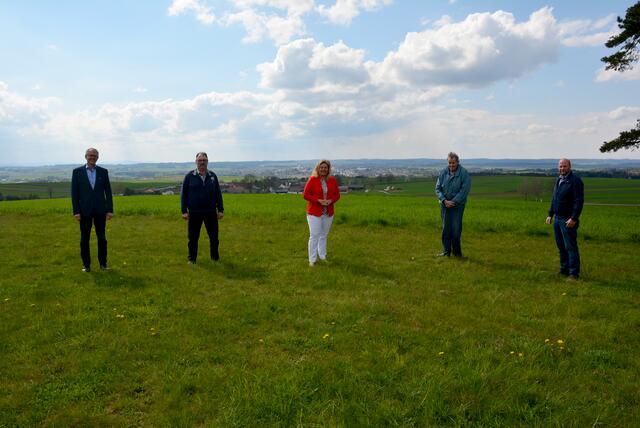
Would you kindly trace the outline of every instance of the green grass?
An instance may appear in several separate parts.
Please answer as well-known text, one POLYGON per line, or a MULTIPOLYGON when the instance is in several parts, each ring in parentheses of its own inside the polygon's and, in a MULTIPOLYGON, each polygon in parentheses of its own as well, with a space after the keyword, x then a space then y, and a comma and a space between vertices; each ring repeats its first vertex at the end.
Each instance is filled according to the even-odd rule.
POLYGON ((108 225, 111 272, 80 273, 78 225, 72 219, 68 200, 0 202, 0 335, 0 426, 192 426, 391 426, 591 426, 595 423, 616 426, 640 425, 640 305, 639 283, 640 207, 585 206, 580 234, 584 279, 575 285, 556 277, 557 257, 550 228, 545 223, 547 203, 475 195, 465 212, 463 245, 467 260, 444 260, 433 257, 439 250, 439 214, 434 198, 346 194, 336 207, 336 220, 329 238, 329 264, 308 268, 306 258, 307 229, 301 195, 225 195, 226 216, 221 223, 221 263, 208 262, 206 233, 202 237, 199 265, 186 265, 186 225, 179 215, 179 197, 116 197, 116 216, 108 225))
MULTIPOLYGON (((524 196, 518 191, 524 180, 541 180, 545 189, 541 198, 546 201, 550 199, 555 177, 534 177, 501 175, 499 176, 472 176, 471 196, 483 198, 516 199, 524 200, 524 196)), ((590 203, 631 204, 640 204, 640 180, 609 178, 587 177, 583 178, 585 185, 585 202, 590 203)), ((400 189, 393 195, 433 197, 436 179, 413 180, 408 182, 399 181, 392 184, 400 189)), ((374 193, 378 193, 386 187, 389 183, 380 183, 375 186, 374 193)))

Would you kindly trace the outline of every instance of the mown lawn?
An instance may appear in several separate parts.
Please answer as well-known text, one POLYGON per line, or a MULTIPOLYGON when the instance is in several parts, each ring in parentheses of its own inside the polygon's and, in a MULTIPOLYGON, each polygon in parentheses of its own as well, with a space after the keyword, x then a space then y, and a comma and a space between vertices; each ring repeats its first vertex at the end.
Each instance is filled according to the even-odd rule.
POLYGON ((116 216, 108 225, 111 272, 80 273, 78 225, 70 217, 68 200, 0 202, 0 425, 99 426, 294 426, 431 426, 436 425, 493 426, 591 425, 634 426, 640 425, 640 262, 640 208, 586 206, 580 236, 584 279, 574 285, 557 276, 557 257, 550 228, 544 224, 547 204, 505 199, 471 199, 465 217, 463 240, 464 260, 434 258, 439 249, 438 210, 432 198, 346 194, 339 203, 329 245, 330 263, 309 268, 306 262, 307 229, 300 195, 230 195, 225 198, 226 215, 221 225, 221 263, 208 262, 206 234, 202 237, 199 265, 186 265, 186 227, 179 215, 178 197, 116 197, 116 216))

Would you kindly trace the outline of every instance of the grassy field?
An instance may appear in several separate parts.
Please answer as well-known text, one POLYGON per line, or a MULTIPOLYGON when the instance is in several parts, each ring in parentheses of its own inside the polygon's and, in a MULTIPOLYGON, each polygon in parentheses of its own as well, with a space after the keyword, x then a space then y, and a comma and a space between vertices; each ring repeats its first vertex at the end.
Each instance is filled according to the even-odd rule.
MULTIPOLYGON (((346 194, 336 207, 336 220, 329 239, 329 262, 309 269, 306 260, 307 229, 301 195, 225 195, 226 218, 221 222, 221 263, 207 261, 205 233, 198 265, 186 265, 186 225, 180 217, 178 196, 139 196, 115 198, 116 215, 108 226, 111 271, 80 273, 78 225, 72 220, 68 200, 0 202, 0 385, 0 426, 565 426, 640 426, 640 262, 640 207, 585 206, 580 234, 584 278, 578 283, 567 283, 557 275, 557 255, 550 228, 544 222, 548 203, 504 197, 506 181, 476 188, 465 213, 463 240, 464 260, 434 258, 439 249, 439 212, 429 185, 426 197, 402 195, 346 194)), ((632 192, 617 181, 601 182, 602 202, 614 202, 632 192)), ((587 183, 587 194, 596 194, 597 181, 587 183)))

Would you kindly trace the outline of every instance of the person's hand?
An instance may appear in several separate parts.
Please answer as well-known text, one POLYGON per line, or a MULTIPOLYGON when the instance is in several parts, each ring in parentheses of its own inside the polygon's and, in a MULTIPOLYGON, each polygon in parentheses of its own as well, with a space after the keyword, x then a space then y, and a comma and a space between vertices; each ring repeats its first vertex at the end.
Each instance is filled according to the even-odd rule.
POLYGON ((549 216, 546 219, 546 224, 551 224, 552 218, 553 217, 549 216))
POLYGON ((455 206, 455 202, 449 200, 445 200, 444 202, 446 207, 449 208, 451 208, 455 206))
POLYGON ((106 214, 106 219, 109 220, 113 217, 113 213, 109 212, 107 213, 106 214))
POLYGON ((571 218, 569 218, 565 223, 568 228, 572 228, 575 227, 576 223, 576 221, 571 218))
POLYGON ((189 214, 187 213, 183 213, 182 216, 183 219, 185 220, 189 220, 189 214))
POLYGON ((224 213, 222 212, 218 212, 217 214, 217 218, 220 219, 222 219, 224 217, 224 213))
POLYGON ((318 203, 323 206, 327 205, 326 204, 326 200, 324 199, 318 199, 318 203))
POLYGON ((82 220, 81 219, 81 214, 74 214, 74 218, 78 221, 82 220))
POLYGON ((325 201, 327 206, 331 205, 332 201, 331 199, 326 199, 325 201))

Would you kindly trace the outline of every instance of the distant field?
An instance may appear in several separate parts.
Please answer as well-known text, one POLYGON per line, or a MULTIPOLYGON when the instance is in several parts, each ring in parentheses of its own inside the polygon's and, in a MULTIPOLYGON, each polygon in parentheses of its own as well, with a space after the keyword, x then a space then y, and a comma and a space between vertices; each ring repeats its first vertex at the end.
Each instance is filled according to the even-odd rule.
MULTIPOLYGON (((555 177, 501 176, 473 176, 471 197, 486 198, 501 198, 524 199, 523 195, 519 190, 524 181, 540 181, 544 188, 542 199, 548 201, 550 196, 555 177)), ((640 204, 640 180, 636 180, 609 178, 588 178, 584 178, 585 186, 585 198, 588 203, 640 204)), ((0 192, 4 195, 16 195, 22 197, 37 195, 40 199, 66 197, 70 196, 70 183, 17 183, 15 184, 0 184, 0 192)), ((374 186, 373 193, 380 193, 390 184, 400 189, 391 193, 394 195, 403 195, 432 197, 434 193, 435 179, 425 179, 406 182, 400 181, 379 183, 374 186)), ((181 180, 169 181, 155 181, 112 182, 114 194, 122 194, 127 187, 132 189, 157 188, 179 185, 181 180)), ((229 182, 240 179, 238 177, 220 177, 221 180, 229 182)))
MULTIPOLYGON (((584 279, 574 285, 557 276, 557 257, 550 227, 544 224, 547 203, 504 197, 480 196, 483 188, 509 190, 508 180, 487 184, 479 177, 465 214, 463 240, 464 260, 439 259, 439 213, 434 197, 370 194, 346 194, 336 207, 336 219, 329 240, 329 263, 309 268, 306 261, 307 229, 301 195, 225 195, 226 216, 221 223, 221 263, 206 260, 207 235, 203 235, 198 265, 186 265, 186 226, 179 213, 179 196, 115 197, 116 216, 108 224, 111 272, 80 273, 77 224, 70 215, 68 199, 0 202, 0 385, 0 426, 595 426, 640 426, 640 262, 640 207, 585 206, 580 234, 584 279)), ((627 191, 621 183, 602 185, 604 194, 627 191)))

